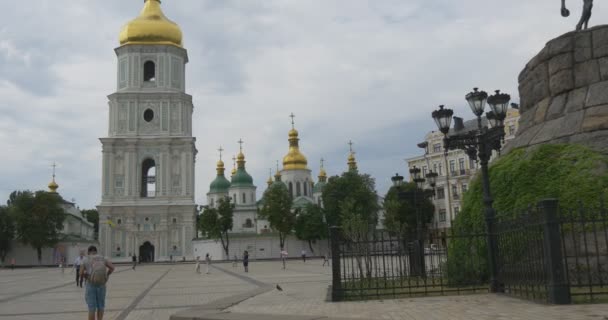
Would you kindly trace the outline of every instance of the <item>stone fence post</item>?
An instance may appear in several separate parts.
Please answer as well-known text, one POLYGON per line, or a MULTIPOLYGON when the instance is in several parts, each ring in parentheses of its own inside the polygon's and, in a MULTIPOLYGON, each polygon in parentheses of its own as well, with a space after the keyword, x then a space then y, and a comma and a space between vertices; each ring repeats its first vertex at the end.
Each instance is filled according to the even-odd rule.
POLYGON ((566 276, 563 257, 562 246, 562 241, 559 221, 558 216, 558 199, 547 199, 539 202, 538 207, 544 217, 544 240, 543 247, 544 251, 545 271, 547 279, 547 294, 548 302, 554 304, 570 304, 571 300, 570 287, 566 276))

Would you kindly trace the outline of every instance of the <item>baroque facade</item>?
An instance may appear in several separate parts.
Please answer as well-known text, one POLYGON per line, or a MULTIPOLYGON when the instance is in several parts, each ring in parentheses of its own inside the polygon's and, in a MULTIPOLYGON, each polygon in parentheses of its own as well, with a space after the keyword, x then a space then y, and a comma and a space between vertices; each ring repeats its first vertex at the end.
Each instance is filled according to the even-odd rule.
POLYGON ((116 260, 129 260, 134 253, 143 261, 167 260, 173 256, 191 257, 196 217, 194 170, 196 152, 195 139, 192 135, 192 97, 185 92, 185 67, 188 61, 187 51, 182 46, 182 34, 178 26, 163 15, 159 0, 146 0, 140 16, 125 25, 120 34, 120 45, 115 51, 117 58, 117 91, 109 96, 109 119, 108 136, 101 139, 103 157, 102 170, 102 199, 98 207, 100 218, 99 240, 101 245, 101 253, 116 260))

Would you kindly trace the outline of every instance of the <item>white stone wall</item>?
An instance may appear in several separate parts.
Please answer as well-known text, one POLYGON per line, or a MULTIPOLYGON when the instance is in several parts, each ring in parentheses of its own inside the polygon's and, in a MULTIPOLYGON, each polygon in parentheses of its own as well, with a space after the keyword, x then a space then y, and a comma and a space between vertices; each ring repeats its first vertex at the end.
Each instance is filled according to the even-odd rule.
MULTIPOLYGON (((266 237, 262 236, 242 237, 234 238, 230 239, 230 244, 229 248, 230 260, 236 253, 240 260, 244 251, 247 250, 251 260, 262 259, 275 259, 280 258, 280 243, 278 235, 266 237)), ((307 241, 303 241, 299 240, 293 236, 289 236, 285 243, 285 249, 288 253, 290 258, 295 258, 300 257, 302 249, 306 250, 308 257, 319 257, 328 252, 328 242, 326 239, 317 241, 313 245, 314 252, 311 252, 307 241)), ((195 240, 193 245, 194 251, 192 256, 201 256, 201 260, 208 251, 212 255, 214 260, 227 260, 220 241, 210 240, 195 240)))

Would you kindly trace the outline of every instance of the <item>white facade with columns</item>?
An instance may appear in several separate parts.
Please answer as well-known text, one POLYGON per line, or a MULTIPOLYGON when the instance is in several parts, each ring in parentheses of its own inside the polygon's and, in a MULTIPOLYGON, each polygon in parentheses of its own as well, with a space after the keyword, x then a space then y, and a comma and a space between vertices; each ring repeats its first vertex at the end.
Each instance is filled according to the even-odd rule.
POLYGON ((193 110, 192 97, 185 93, 185 66, 188 61, 187 50, 172 44, 133 44, 127 43, 115 50, 118 59, 117 78, 117 91, 109 96, 109 119, 108 136, 101 139, 103 156, 102 171, 102 201, 98 207, 100 218, 99 240, 101 253, 116 261, 127 260, 134 254, 144 260, 157 261, 167 260, 171 257, 192 259, 192 240, 196 234, 196 215, 194 174, 196 150, 195 139, 192 135, 192 116, 193 110))

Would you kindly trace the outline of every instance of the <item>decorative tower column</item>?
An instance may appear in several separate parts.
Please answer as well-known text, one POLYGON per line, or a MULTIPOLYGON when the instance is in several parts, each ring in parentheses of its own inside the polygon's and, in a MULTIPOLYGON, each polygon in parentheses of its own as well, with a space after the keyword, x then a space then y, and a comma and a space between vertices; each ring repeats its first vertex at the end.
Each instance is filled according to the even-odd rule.
POLYGON ((191 258, 191 241, 195 235, 194 167, 196 151, 195 139, 192 135, 192 97, 185 93, 185 66, 188 61, 187 51, 183 48, 182 33, 178 25, 171 21, 162 13, 160 0, 146 0, 139 16, 124 26, 119 37, 120 46, 115 49, 117 57, 117 91, 109 96, 109 124, 108 136, 101 139, 103 155, 102 172, 102 200, 99 206, 100 220, 112 222, 100 225, 101 253, 119 261, 128 261, 134 253, 143 261, 168 260, 170 255, 191 258), (118 248, 127 248, 127 241, 131 252, 118 248))

